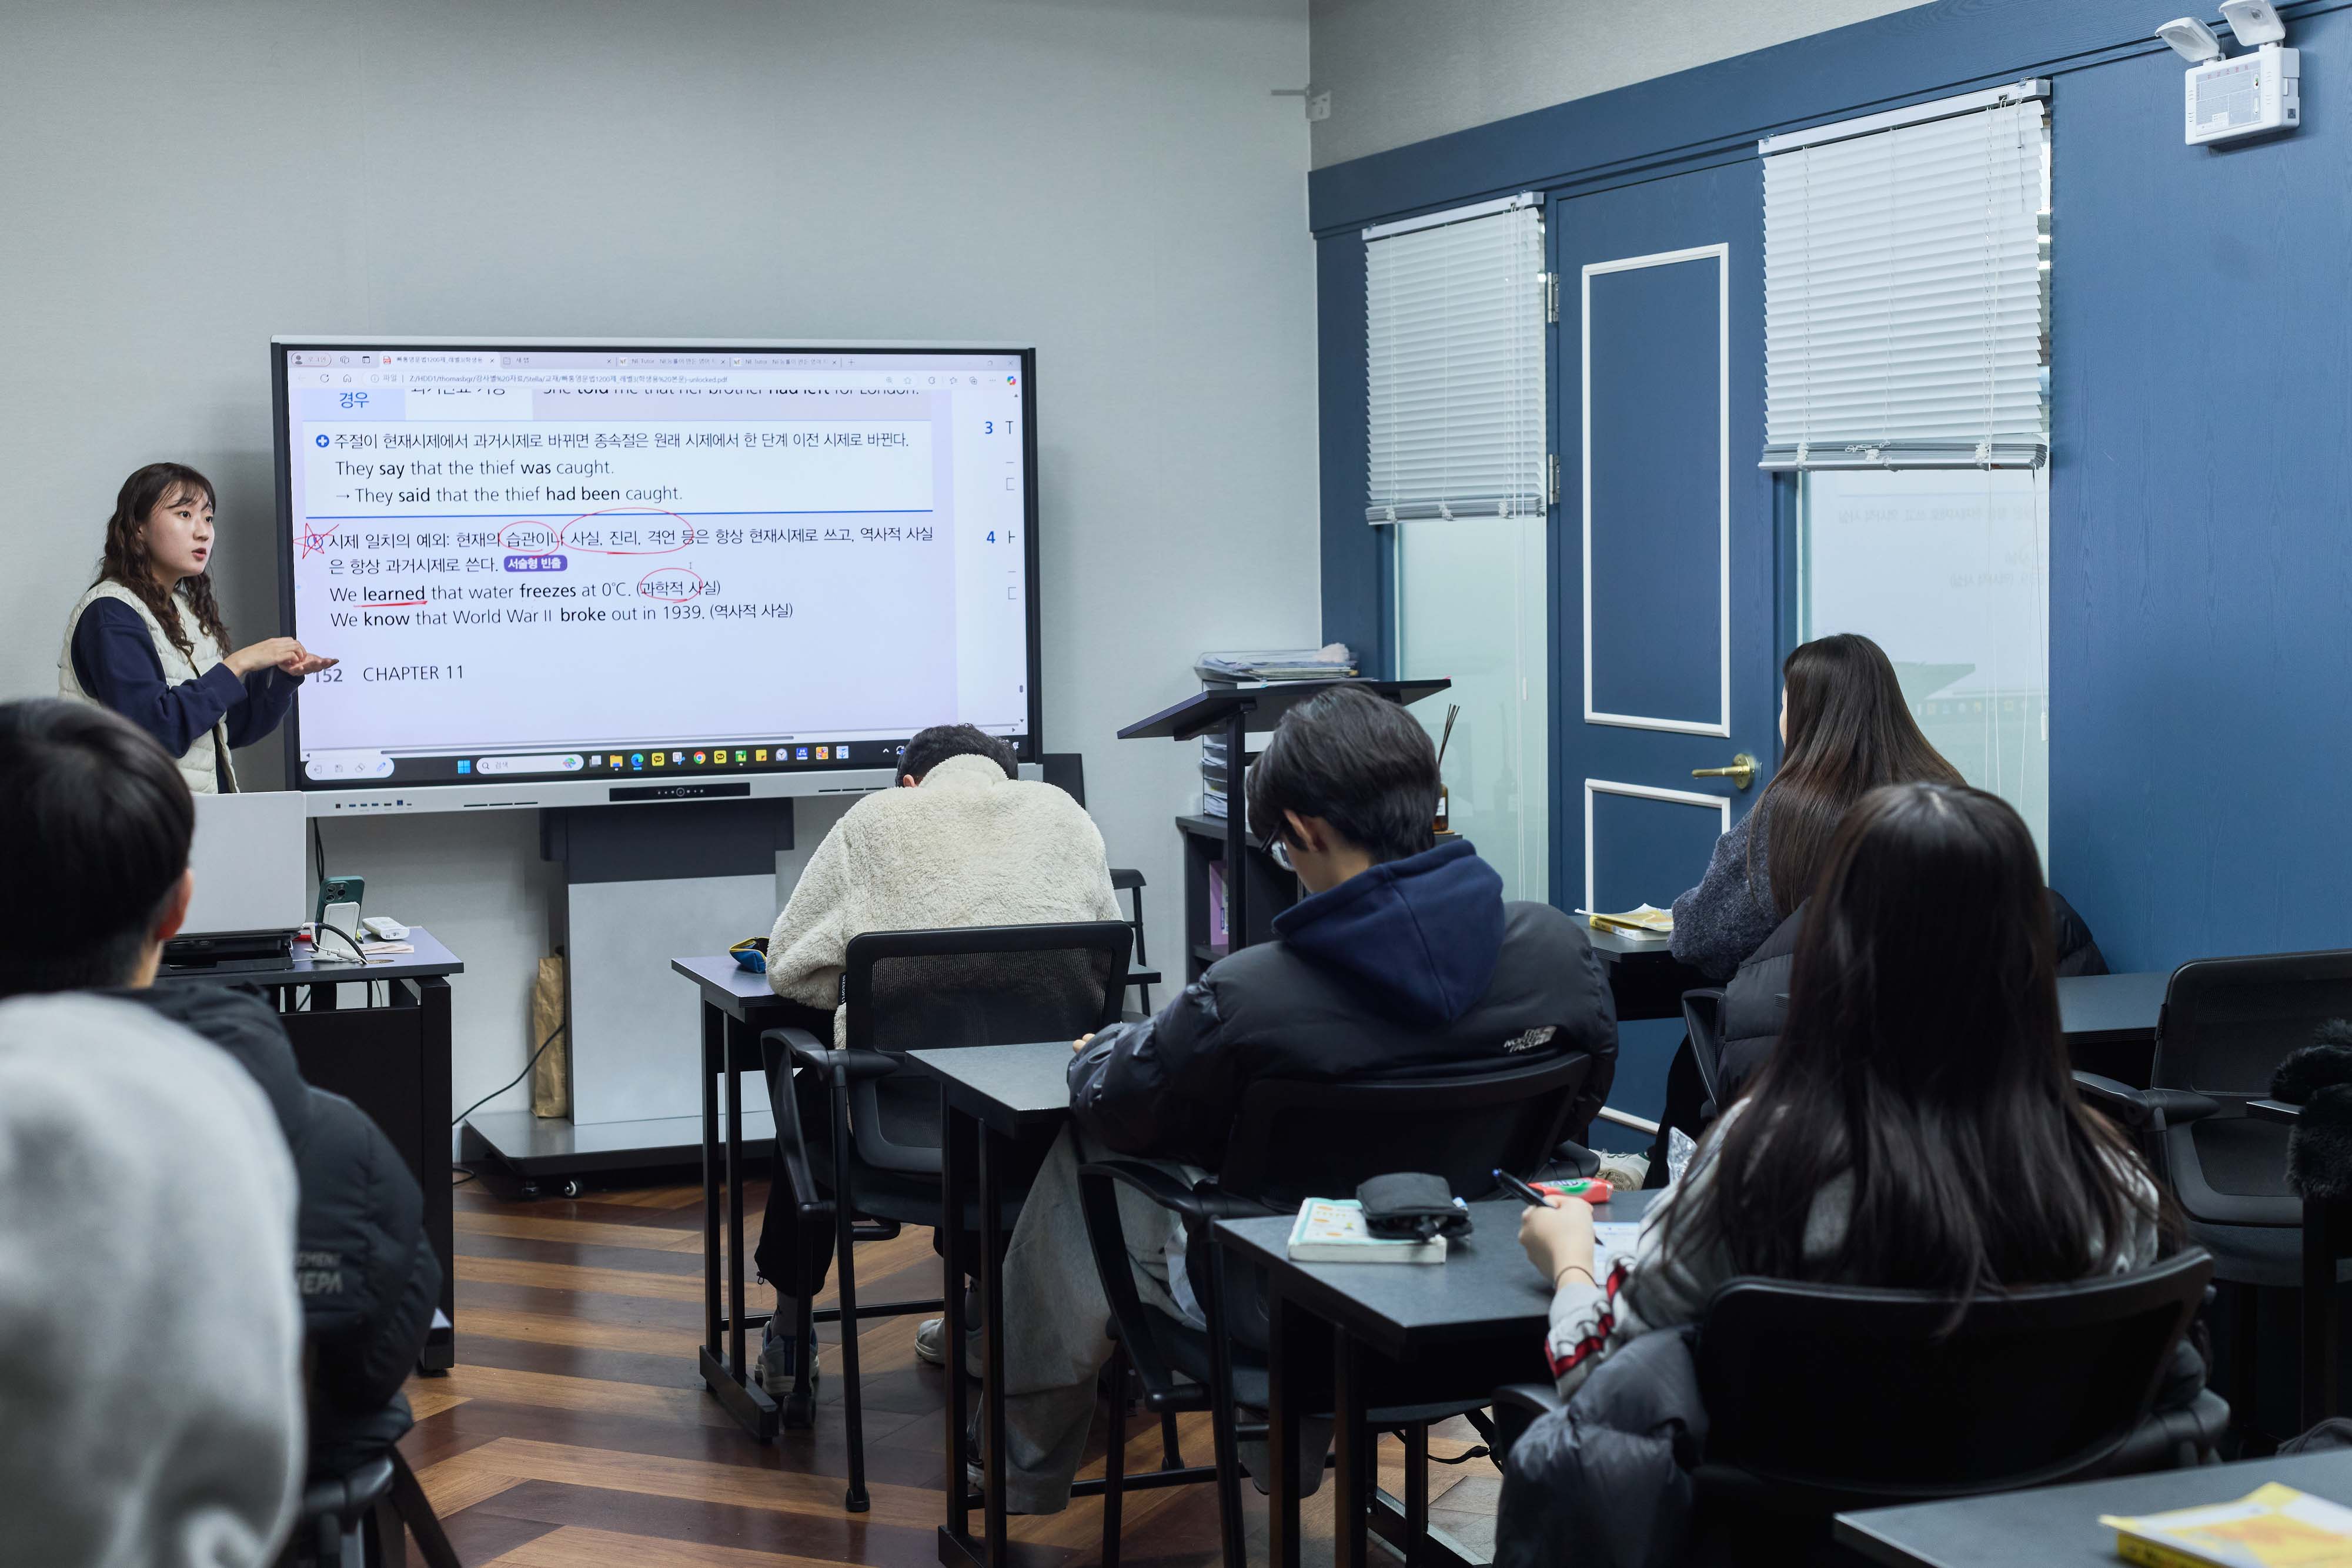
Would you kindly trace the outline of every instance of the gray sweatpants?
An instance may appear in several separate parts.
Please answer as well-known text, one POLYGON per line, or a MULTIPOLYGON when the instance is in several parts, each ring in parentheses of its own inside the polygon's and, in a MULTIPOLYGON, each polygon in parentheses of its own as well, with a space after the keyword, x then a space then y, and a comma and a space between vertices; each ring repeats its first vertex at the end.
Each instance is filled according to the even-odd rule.
MULTIPOLYGON (((1105 1331, 1110 1309, 1102 1290, 1079 1207, 1077 1166, 1092 1159, 1116 1157, 1071 1126, 1055 1141, 1036 1177, 1013 1232, 1004 1266, 1007 1509, 1032 1513, 1058 1512, 1068 1505, 1070 1486, 1083 1458, 1097 1400, 1097 1375, 1115 1349, 1105 1331)), ((1171 1291, 1169 1260, 1171 1237, 1181 1258, 1181 1220, 1123 1186, 1117 1188, 1130 1264, 1146 1304, 1182 1316, 1171 1291)), ((1190 1185, 1204 1173, 1172 1162, 1150 1162, 1190 1185)))

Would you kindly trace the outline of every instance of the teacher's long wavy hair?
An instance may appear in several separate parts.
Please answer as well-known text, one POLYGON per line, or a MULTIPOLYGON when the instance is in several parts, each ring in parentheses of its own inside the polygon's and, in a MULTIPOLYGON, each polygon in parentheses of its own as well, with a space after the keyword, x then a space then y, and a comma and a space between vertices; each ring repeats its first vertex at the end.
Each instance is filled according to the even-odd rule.
MULTIPOLYGON (((159 505, 200 494, 206 505, 216 507, 216 495, 209 479, 190 465, 162 461, 146 465, 132 473, 122 485, 106 529, 103 559, 98 580, 112 580, 131 591, 146 606, 183 656, 194 658, 193 647, 172 594, 155 578, 152 559, 144 538, 145 523, 159 505)), ((177 595, 179 601, 226 653, 232 646, 207 571, 182 580, 177 595)))
POLYGON ((1737 1273, 1970 1295, 1997 1288, 2070 1281, 2111 1270, 2138 1223, 2152 1218, 2169 1241, 2178 1219, 2150 1186, 2154 1214, 2135 1211, 2138 1160, 2115 1129, 2075 1095, 2060 1029, 2052 925, 2033 840, 2020 816, 1998 797, 1963 787, 1913 783, 1876 789, 1847 811, 1827 854, 1794 956, 1787 1024, 1769 1061, 1717 1138, 1716 1175, 1689 1213, 1669 1213, 1671 1248, 1725 1248, 1737 1273), (1815 1197, 1843 1176, 1852 1182, 1845 1235, 1826 1256, 1808 1249, 1815 1197))
POLYGON ((1776 913, 1783 920, 1806 900, 1843 815, 1864 794, 1885 784, 1919 781, 1962 786, 1963 777, 1927 741, 1910 712, 1889 659, 1874 642, 1859 634, 1840 633, 1801 644, 1783 660, 1787 723, 1786 752, 1774 778, 1758 801, 1767 843, 1749 842, 1751 882, 1754 857, 1764 855, 1776 913))

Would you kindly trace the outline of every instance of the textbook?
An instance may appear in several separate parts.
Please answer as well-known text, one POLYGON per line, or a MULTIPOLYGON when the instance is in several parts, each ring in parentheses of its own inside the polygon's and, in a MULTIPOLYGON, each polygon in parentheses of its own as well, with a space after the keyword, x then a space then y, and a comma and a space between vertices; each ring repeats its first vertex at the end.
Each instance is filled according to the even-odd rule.
POLYGON ((1645 903, 1632 910, 1618 915, 1580 910, 1576 913, 1586 915, 1591 928, 1636 936, 1671 936, 1673 930, 1673 916, 1671 911, 1659 909, 1645 903))
POLYGON ((1394 1239, 1372 1236, 1365 1223, 1359 1200, 1309 1198, 1302 1205, 1287 1243, 1286 1255, 1292 1261, 1313 1262, 1442 1264, 1446 1259, 1447 1239, 1442 1235, 1424 1239, 1394 1239))
POLYGON ((2279 1483, 2266 1483, 2235 1502, 2207 1505, 2142 1517, 2100 1516, 2100 1522, 2116 1530, 2116 1554, 2122 1561, 2164 1568, 2321 1568, 2325 1565, 2352 1563, 2352 1511, 2279 1483))

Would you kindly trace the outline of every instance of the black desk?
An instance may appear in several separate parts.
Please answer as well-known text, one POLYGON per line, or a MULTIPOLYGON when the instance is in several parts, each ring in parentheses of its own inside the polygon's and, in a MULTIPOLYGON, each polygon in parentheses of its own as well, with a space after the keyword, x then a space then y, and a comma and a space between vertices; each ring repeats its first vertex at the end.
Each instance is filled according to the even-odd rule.
MULTIPOLYGON (((1068 1116, 1067 1069, 1073 1053, 1071 1040, 912 1051, 908 1062, 940 1083, 944 1103, 941 1235, 946 1285, 943 1342, 949 1348, 949 1399, 946 1413, 947 1517, 940 1533, 940 1561, 946 1564, 965 1563, 1002 1568, 1008 1557, 1004 1507, 1003 1318, 1002 1257, 1003 1168, 1016 1137, 1058 1124, 1068 1116), (972 1500, 963 1487, 969 1461, 967 1383, 961 1374, 966 1329, 961 1281, 970 1273, 979 1278, 983 1306, 983 1417, 986 1427, 982 1539, 975 1541, 969 1529, 972 1500), (976 1271, 964 1255, 967 1183, 977 1185, 981 1258, 976 1271)), ((1097 1479, 1074 1484, 1072 1495, 1098 1495, 1104 1484, 1097 1479)))
POLYGON ((1875 1562, 1899 1568, 2054 1568, 2116 1564, 2115 1531, 2097 1522, 2100 1514, 2141 1515, 2235 1500, 2273 1480, 2341 1504, 2352 1505, 2352 1452, 2341 1451, 2197 1468, 2004 1493, 1941 1503, 1912 1505, 1841 1514, 1834 1526, 1837 1542, 1875 1562))
POLYGON ((2057 983, 2062 1030, 2074 1068, 2112 1077, 2137 1087, 2148 1086, 2153 1048, 2170 977, 2168 971, 2060 977, 2057 983))
MULTIPOLYGON (((1293 1217, 1219 1222, 1216 1239, 1269 1278, 1269 1451, 1272 1455, 1271 1568, 1296 1568, 1299 1559, 1299 1502, 1292 1467, 1279 1458, 1295 1451, 1312 1363, 1321 1360, 1323 1330, 1328 1334, 1337 1455, 1334 1503, 1339 1568, 1361 1568, 1367 1554, 1367 1525, 1376 1502, 1386 1519, 1399 1512, 1393 1500, 1375 1492, 1372 1448, 1364 1421, 1369 1358, 1380 1358, 1378 1384, 1402 1404, 1477 1399, 1506 1384, 1548 1379, 1542 1347, 1553 1291, 1529 1263, 1516 1237, 1523 1205, 1507 1198, 1473 1204, 1474 1234, 1454 1244, 1444 1266, 1292 1263, 1286 1255, 1293 1217)), ((1636 1221, 1658 1195, 1635 1191, 1595 1210, 1601 1223, 1636 1221)), ((1432 1533, 1441 1552, 1451 1545, 1432 1533)))
MULTIPOLYGON (((771 1313, 747 1312, 743 1190, 745 1150, 740 1077, 746 1071, 764 1076, 759 1038, 769 1027, 808 1027, 828 1044, 832 1040, 832 1016, 777 996, 765 975, 743 970, 729 954, 672 958, 671 968, 698 986, 700 1020, 701 1150, 704 1197, 704 1279, 705 1339, 697 1357, 701 1380, 728 1413, 761 1443, 772 1439, 781 1428, 777 1406, 766 1391, 750 1378, 745 1330, 765 1325, 771 1313), (719 1189, 723 1179, 725 1239, 722 1249, 719 1189), (719 1109, 722 1085, 726 1109, 723 1141, 719 1109), (720 1278, 722 1250, 726 1280, 722 1313, 720 1278)), ((819 1309, 816 1321, 835 1321, 838 1309, 819 1309)))
POLYGON ((1635 937, 1587 925, 1584 933, 1595 955, 1604 967, 1620 1021, 1683 1018, 1682 996, 1685 991, 1714 984, 1700 972, 1673 956, 1667 939, 1635 937))
POLYGON ((451 1033, 449 976, 463 972, 463 962, 422 927, 412 927, 405 940, 415 951, 362 962, 318 962, 308 945, 299 945, 286 962, 264 969, 163 969, 155 979, 158 987, 214 984, 260 988, 270 995, 290 1039, 299 1069, 309 1083, 344 1096, 366 1111, 405 1159, 423 1189, 425 1228, 443 1270, 439 1319, 429 1333, 419 1364, 428 1372, 445 1372, 455 1361, 454 1223, 450 1181, 451 1033), (385 1005, 339 1008, 336 985, 385 983, 385 1005))

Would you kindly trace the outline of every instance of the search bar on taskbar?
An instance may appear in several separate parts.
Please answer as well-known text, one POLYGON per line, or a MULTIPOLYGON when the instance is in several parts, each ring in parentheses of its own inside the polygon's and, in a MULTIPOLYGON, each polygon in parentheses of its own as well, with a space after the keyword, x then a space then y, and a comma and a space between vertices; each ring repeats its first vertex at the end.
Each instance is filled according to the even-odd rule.
POLYGON ((475 764, 475 772, 487 776, 575 772, 583 769, 584 758, 579 754, 551 754, 541 755, 482 758, 475 764))

